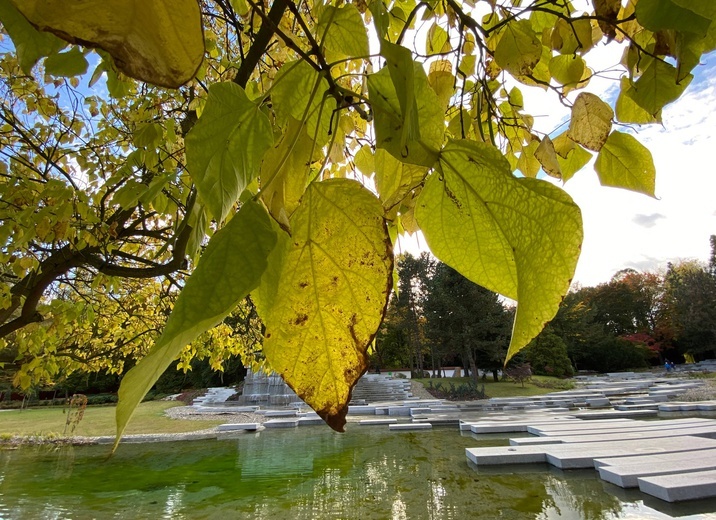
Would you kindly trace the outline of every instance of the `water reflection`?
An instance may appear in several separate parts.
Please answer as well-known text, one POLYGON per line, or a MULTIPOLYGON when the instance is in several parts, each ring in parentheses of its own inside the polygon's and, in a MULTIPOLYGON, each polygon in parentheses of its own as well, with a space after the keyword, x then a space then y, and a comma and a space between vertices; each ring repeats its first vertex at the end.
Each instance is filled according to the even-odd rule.
MULTIPOLYGON (((328 518, 441 520, 471 518, 612 520, 626 518, 713 518, 714 502, 701 511, 678 506, 667 511, 643 505, 643 494, 620 494, 599 479, 594 471, 562 472, 545 465, 484 470, 468 466, 463 449, 480 445, 475 439, 458 435, 453 429, 428 432, 392 433, 382 429, 356 427, 345 436, 320 428, 245 434, 233 440, 122 446, 116 456, 106 461, 107 447, 89 447, 56 449, 40 448, 0 451, 0 519, 65 518, 237 518, 302 520, 328 518)), ((505 443, 495 437, 484 444, 505 443)))

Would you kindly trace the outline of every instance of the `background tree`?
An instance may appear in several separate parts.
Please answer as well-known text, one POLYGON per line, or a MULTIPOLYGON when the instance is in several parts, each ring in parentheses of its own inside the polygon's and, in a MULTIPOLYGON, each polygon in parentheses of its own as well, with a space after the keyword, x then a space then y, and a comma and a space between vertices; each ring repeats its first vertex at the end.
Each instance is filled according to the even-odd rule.
POLYGON ((543 375, 558 377, 571 377, 575 373, 568 355, 567 345, 548 325, 542 333, 536 337, 524 351, 524 357, 528 362, 534 374, 543 375))
POLYGON ((412 0, 331 5, 279 0, 269 3, 182 0, 136 3, 135 10, 101 2, 88 10, 57 0, 0 0, 0 20, 15 44, 3 58, 10 102, 4 106, 3 229, 3 253, 14 270, 4 281, 0 335, 6 338, 29 324, 45 321, 37 306, 51 301, 50 287, 80 271, 126 278, 169 277, 191 265, 206 237, 213 235, 181 293, 154 348, 123 379, 118 419, 120 433, 137 402, 187 344, 222 320, 252 291, 265 327, 263 351, 271 366, 336 429, 342 429, 351 387, 367 367, 367 350, 383 318, 392 286, 392 239, 403 230, 422 230, 433 253, 472 281, 518 302, 508 357, 525 347, 554 315, 572 277, 582 241, 580 210, 560 188, 535 178, 539 170, 567 181, 597 153, 595 168, 602 183, 654 195, 654 168, 650 153, 630 134, 613 128, 613 123, 636 124, 659 122, 661 108, 682 94, 701 55, 716 47, 715 11, 708 2, 683 7, 668 0, 595 1, 586 14, 567 0, 548 2, 416 2, 412 0), (585 58, 597 42, 626 42, 620 94, 614 107, 584 89, 595 74, 585 58), (572 108, 569 129, 555 136, 536 131, 516 83, 546 89, 572 108), (80 79, 104 77, 108 94, 91 101, 78 87, 80 79), (378 198, 357 181, 373 175, 378 198))
POLYGON ((378 364, 384 368, 409 368, 420 377, 425 367, 425 355, 428 347, 424 335, 424 302, 426 297, 427 283, 434 267, 434 261, 426 252, 416 258, 409 253, 399 256, 396 267, 398 283, 398 290, 391 298, 386 315, 378 335, 378 343, 376 347, 376 356, 378 364))
POLYGON ((692 261, 669 265, 665 280, 669 316, 674 328, 675 343, 680 354, 689 354, 699 359, 713 357, 716 352, 716 311, 714 311, 714 302, 716 302, 716 278, 708 267, 692 261))
POLYGON ((436 266, 427 286, 427 296, 425 300, 426 336, 435 347, 434 351, 437 355, 438 369, 443 360, 456 358, 462 361, 462 365, 477 384, 478 369, 493 370, 496 379, 497 367, 501 367, 509 340, 510 314, 506 312, 497 294, 475 284, 447 265, 439 262, 436 266))

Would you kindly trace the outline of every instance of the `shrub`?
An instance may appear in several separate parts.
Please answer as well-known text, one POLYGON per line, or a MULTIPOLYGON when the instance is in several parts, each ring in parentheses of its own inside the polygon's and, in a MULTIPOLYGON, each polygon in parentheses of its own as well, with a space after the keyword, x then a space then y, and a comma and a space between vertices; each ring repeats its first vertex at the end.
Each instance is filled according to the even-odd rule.
POLYGON ((525 349, 524 354, 531 366, 534 373, 538 375, 542 375, 558 377, 570 377, 574 375, 574 371, 567 352, 567 347, 562 339, 547 328, 525 349))

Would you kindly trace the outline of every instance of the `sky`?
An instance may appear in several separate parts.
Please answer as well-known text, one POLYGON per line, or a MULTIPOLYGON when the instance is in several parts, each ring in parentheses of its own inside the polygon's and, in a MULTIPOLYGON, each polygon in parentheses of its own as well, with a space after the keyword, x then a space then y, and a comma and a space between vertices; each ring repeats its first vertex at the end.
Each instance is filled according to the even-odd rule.
MULTIPOLYGON (((642 271, 656 271, 665 269, 668 263, 684 259, 708 260, 710 253, 709 236, 716 233, 716 51, 706 56, 693 72, 694 78, 680 99, 663 109, 662 124, 614 128, 632 133, 652 152, 656 168, 656 198, 616 188, 602 187, 593 168, 593 161, 566 183, 547 178, 563 188, 581 208, 584 222, 584 240, 573 283, 588 287, 607 282, 618 270, 632 268, 642 271)), ((559 103, 555 96, 538 89, 520 86, 525 97, 525 112, 535 116, 535 129, 555 135, 565 130, 569 111, 559 103)), ((621 51, 613 45, 592 50, 585 57, 589 65, 598 70, 610 69, 621 58, 621 51)), ((618 80, 593 80, 584 90, 598 95, 613 105, 618 93, 618 80)), ((403 251, 414 253, 428 249, 423 238, 400 241, 399 246, 403 251)), ((613 79, 620 74, 611 73, 613 79)))

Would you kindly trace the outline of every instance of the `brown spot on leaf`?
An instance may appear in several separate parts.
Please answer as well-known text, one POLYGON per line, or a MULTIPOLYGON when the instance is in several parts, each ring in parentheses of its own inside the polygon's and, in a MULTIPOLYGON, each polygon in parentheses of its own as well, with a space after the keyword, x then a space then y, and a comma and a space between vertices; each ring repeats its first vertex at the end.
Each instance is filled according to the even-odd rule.
POLYGON ((293 323, 297 326, 299 326, 303 324, 308 320, 308 316, 306 314, 300 313, 302 314, 299 314, 294 318, 293 323))

